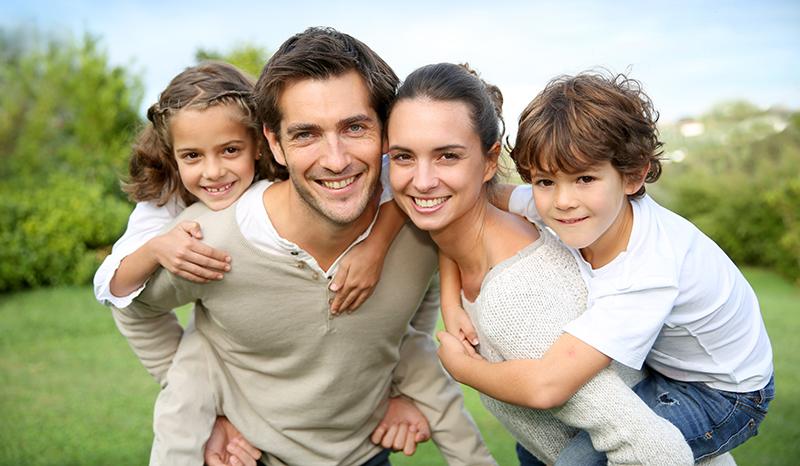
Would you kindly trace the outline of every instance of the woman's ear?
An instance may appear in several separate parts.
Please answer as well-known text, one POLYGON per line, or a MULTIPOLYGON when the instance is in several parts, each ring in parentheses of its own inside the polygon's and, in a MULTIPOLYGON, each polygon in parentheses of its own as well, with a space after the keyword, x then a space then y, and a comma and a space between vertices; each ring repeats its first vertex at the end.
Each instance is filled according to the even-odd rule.
POLYGON ((263 129, 264 135, 269 145, 269 147, 273 155, 276 162, 281 165, 285 167, 286 163, 285 157, 280 144, 277 138, 277 134, 271 131, 264 124, 263 129))
POLYGON ((487 154, 485 158, 485 171, 483 181, 484 183, 492 179, 497 171, 499 157, 501 152, 501 142, 495 142, 487 154))

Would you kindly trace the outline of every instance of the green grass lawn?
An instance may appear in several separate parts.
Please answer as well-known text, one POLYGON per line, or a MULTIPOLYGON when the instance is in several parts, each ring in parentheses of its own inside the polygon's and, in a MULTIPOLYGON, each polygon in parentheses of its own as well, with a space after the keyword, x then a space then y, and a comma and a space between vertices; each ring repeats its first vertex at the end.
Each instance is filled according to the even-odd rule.
MULTIPOLYGON (((152 437, 151 418, 158 387, 142 367, 117 330, 107 309, 97 304, 89 287, 76 288, 55 288, 0 295, 0 465, 142 465, 147 463, 152 437)), ((759 270, 746 270, 746 275, 758 293, 764 317, 774 350, 778 398, 771 404, 771 412, 762 425, 760 435, 734 451, 738 465, 795 465, 800 457, 800 341, 800 291, 773 274, 759 270)), ((515 465, 514 441, 483 407, 474 391, 465 389, 467 406, 479 425, 490 449, 501 465, 515 465)), ((395 465, 445 465, 436 448, 428 441, 412 459, 396 453, 391 458, 395 465)))

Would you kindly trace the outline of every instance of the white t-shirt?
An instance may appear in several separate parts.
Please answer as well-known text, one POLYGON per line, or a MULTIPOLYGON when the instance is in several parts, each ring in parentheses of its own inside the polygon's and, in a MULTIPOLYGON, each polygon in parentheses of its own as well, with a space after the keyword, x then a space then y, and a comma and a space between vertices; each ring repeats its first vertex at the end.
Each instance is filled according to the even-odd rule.
MULTIPOLYGON (((687 220, 660 206, 648 196, 632 201, 634 220, 627 250, 601 269, 593 269, 577 250, 570 248, 577 260, 589 290, 587 311, 565 327, 565 331, 621 363, 637 369, 645 363, 666 376, 680 381, 703 382, 716 389, 737 392, 757 391, 767 384, 773 371, 771 345, 760 312, 757 298, 751 286, 721 248, 687 220)), ((540 220, 533 201, 531 186, 516 188, 509 202, 509 210, 533 220, 540 220)))
MULTIPOLYGON (((129 218, 126 231, 113 247, 110 255, 106 257, 94 276, 94 286, 96 298, 100 304, 107 306, 112 305, 118 308, 127 307, 141 292, 147 283, 127 296, 117 297, 110 293, 110 283, 122 259, 144 245, 149 240, 159 234, 161 230, 184 210, 186 206, 183 202, 173 198, 160 208, 155 201, 139 202, 129 218)), ((278 236, 267 216, 261 200, 264 191, 271 183, 264 181, 253 184, 242 196, 252 196, 249 202, 239 202, 236 215, 243 234, 253 244, 269 252, 276 254, 288 254, 297 259, 305 261, 330 278, 336 274, 341 256, 328 271, 322 271, 313 257, 292 243, 278 236), (242 213, 242 209, 247 209, 249 213, 242 213)), ((383 187, 380 204, 393 200, 388 180, 388 170, 389 162, 388 153, 382 156, 381 182, 383 187)), ((371 232, 371 227, 353 245, 363 240, 371 232)))

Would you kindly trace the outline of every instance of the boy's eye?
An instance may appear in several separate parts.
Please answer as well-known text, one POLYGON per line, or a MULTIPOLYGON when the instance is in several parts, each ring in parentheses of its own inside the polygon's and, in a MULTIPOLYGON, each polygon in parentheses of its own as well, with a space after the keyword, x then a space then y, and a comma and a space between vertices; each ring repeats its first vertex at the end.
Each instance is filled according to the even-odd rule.
POLYGON ((533 184, 544 187, 552 186, 553 182, 550 180, 545 179, 541 179, 534 182, 536 183, 533 184))
POLYGON ((579 182, 584 183, 592 183, 590 182, 594 181, 594 177, 590 176, 586 175, 588 176, 582 176, 579 178, 579 182))

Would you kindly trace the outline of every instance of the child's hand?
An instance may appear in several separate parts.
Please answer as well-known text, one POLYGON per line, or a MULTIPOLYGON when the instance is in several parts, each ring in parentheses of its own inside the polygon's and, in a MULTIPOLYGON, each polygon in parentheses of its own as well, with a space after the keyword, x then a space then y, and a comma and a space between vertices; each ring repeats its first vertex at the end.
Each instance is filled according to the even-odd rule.
POLYGON ((459 369, 461 364, 470 359, 486 360, 473 350, 469 351, 466 346, 462 344, 458 338, 445 331, 439 330, 436 335, 441 344, 437 350, 437 353, 445 369, 458 381, 460 381, 459 375, 459 369))
POLYGON ((460 306, 453 306, 447 311, 442 313, 443 318, 443 322, 448 333, 458 338, 467 351, 471 354, 475 354, 475 348, 479 343, 478 337, 473 325, 465 310, 460 306))
POLYGON ((201 227, 197 222, 185 221, 175 226, 171 231, 150 240, 149 245, 155 260, 165 268, 176 275, 196 282, 205 283, 223 278, 221 271, 226 272, 230 270, 230 256, 199 241, 202 237, 201 227))
POLYGON ((331 305, 331 313, 337 315, 344 311, 351 313, 357 309, 373 292, 379 280, 383 265, 383 261, 386 251, 385 247, 378 252, 371 247, 372 242, 364 241, 355 246, 343 257, 336 275, 330 286, 331 291, 338 291, 331 305))
POLYGON ((390 448, 394 451, 403 451, 408 457, 415 453, 417 444, 422 443, 430 439, 431 435, 428 421, 415 405, 409 400, 399 397, 390 398, 388 408, 379 425, 373 433, 371 439, 374 444, 379 444, 385 448, 390 448))
POLYGON ((210 438, 209 438, 204 451, 204 457, 205 463, 209 466, 256 466, 258 459, 262 456, 262 452, 247 442, 240 433, 230 422, 226 417, 217 417, 210 438))

